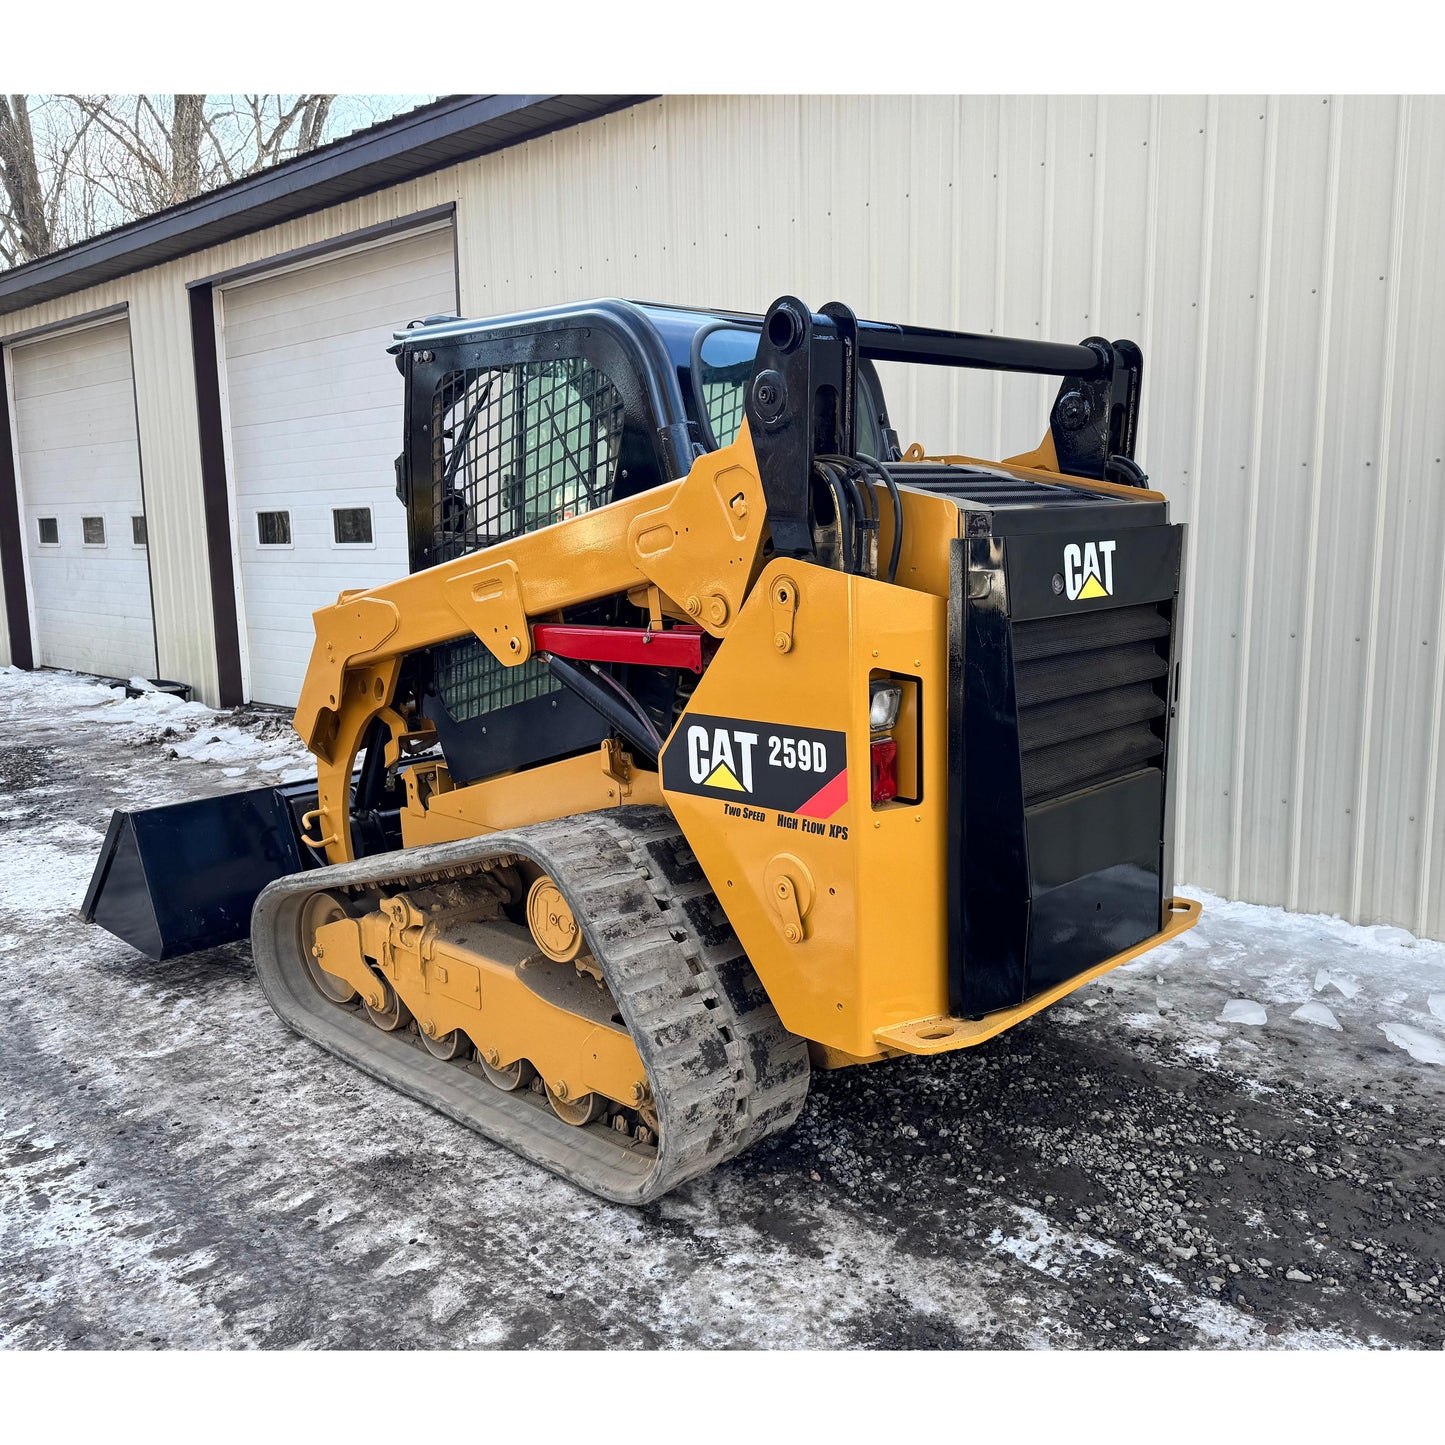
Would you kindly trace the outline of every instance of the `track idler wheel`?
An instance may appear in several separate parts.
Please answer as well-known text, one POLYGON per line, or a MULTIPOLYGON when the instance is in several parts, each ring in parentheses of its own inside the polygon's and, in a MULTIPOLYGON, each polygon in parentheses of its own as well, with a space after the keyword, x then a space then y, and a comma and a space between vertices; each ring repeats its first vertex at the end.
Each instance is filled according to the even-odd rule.
POLYGON ((554 880, 545 874, 536 879, 528 891, 526 908, 528 923, 534 939, 544 954, 555 962, 569 962, 577 957, 583 946, 583 934, 571 909, 554 880))
POLYGON ((301 914, 299 929, 301 947, 306 969, 317 990, 326 998, 338 1004, 349 1004, 356 996, 355 990, 346 979, 326 971, 319 960, 320 954, 316 939, 317 931, 325 925, 348 917, 347 910, 335 895, 325 892, 319 892, 307 900, 301 914))

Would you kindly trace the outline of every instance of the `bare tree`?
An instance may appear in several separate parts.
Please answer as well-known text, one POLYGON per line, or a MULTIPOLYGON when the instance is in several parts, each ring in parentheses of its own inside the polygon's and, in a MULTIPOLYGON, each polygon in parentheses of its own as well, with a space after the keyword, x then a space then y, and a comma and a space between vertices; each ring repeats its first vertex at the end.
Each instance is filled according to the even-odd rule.
POLYGON ((178 94, 174 96, 171 132, 171 190, 177 200, 193 197, 201 190, 201 153, 205 100, 205 95, 178 94))
POLYGON ((108 228, 154 212, 305 153, 341 133, 370 124, 429 97, 338 97, 330 94, 136 95, 0 96, 0 267, 22 264, 108 228))
POLYGON ((53 247, 53 238, 39 168, 27 96, 23 94, 0 95, 0 182, 3 186, 5 207, 0 217, 0 254, 9 266, 47 254, 53 247))
POLYGON ((67 97, 105 139, 94 149, 87 175, 108 193, 122 212, 134 216, 151 213, 314 148, 322 138, 333 96, 305 94, 296 96, 252 94, 238 97, 179 94, 171 96, 73 96, 67 97))

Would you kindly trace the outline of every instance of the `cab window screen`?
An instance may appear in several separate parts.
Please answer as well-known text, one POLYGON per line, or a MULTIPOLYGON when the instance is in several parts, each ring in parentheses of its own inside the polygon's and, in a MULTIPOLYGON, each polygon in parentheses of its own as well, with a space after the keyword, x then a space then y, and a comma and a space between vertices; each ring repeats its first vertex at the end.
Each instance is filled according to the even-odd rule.
MULTIPOLYGON (((580 357, 452 372, 443 379, 433 399, 433 555, 438 563, 559 522, 611 502, 621 449, 624 413, 622 395, 606 374, 580 357)), ((561 686, 538 658, 514 668, 505 667, 474 637, 437 647, 433 653, 438 689, 454 719, 464 721, 557 691, 561 686)))
POLYGON ((433 554, 439 562, 575 516, 611 501, 622 437, 623 405, 619 391, 606 375, 581 357, 452 372, 440 383, 433 402, 434 431, 433 554))

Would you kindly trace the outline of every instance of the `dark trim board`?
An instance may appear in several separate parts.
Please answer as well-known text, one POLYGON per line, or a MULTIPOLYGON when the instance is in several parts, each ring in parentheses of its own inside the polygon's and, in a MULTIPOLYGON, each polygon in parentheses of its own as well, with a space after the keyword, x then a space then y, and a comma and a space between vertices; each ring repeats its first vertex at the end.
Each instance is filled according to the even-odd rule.
POLYGON ((217 288, 243 280, 265 276, 303 262, 321 259, 381 240, 393 237, 400 239, 406 234, 445 221, 455 222, 456 202, 448 203, 340 235, 246 264, 187 283, 187 289, 217 288))
POLYGON ((82 330, 100 326, 118 319, 129 318, 129 302, 123 301, 113 305, 48 323, 11 334, 3 334, 3 323, 0 323, 4 346, 11 347, 41 339, 54 334, 82 330))
POLYGON ((6 383, 8 348, 0 347, 0 571, 3 575, 3 589, 12 665, 25 670, 35 668, 24 573, 23 526, 20 510, 8 387, 6 383))
POLYGON ((191 287, 188 296, 196 392, 203 505, 218 681, 218 702, 223 708, 244 702, 235 580, 231 544, 231 521, 223 435, 213 289, 210 284, 191 287))

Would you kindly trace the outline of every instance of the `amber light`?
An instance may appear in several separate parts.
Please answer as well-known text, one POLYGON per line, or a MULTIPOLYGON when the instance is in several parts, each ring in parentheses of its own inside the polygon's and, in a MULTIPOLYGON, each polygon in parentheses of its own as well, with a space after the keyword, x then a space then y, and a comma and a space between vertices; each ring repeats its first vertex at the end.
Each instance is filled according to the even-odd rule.
POLYGON ((871 756, 872 802, 875 805, 896 799, 898 793, 897 770, 897 743, 892 737, 872 740, 870 752, 871 756))

